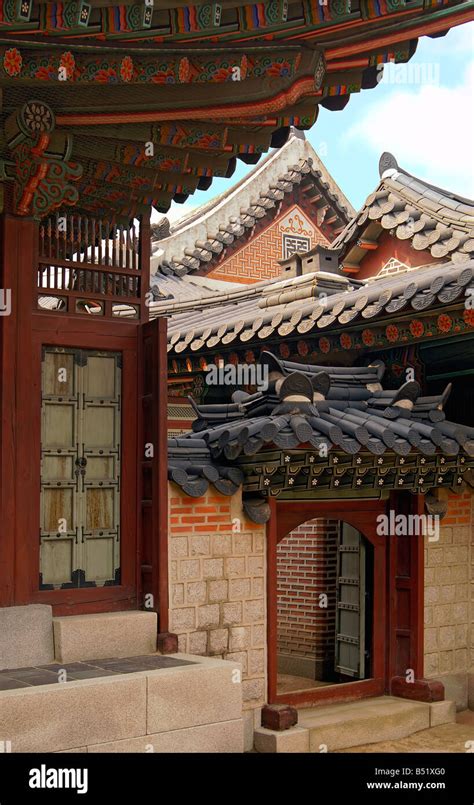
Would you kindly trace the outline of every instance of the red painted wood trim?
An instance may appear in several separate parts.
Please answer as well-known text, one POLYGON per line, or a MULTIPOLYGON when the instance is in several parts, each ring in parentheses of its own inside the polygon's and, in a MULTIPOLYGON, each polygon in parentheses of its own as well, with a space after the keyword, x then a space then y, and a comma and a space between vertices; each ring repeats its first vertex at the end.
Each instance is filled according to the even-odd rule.
MULTIPOLYGON (((414 618, 413 633, 414 669, 415 667, 417 677, 423 678, 424 672, 424 538, 419 538, 414 541, 413 549, 414 573, 414 585, 412 599, 412 610, 414 618)), ((425 512, 424 501, 424 495, 418 494, 413 501, 413 508, 414 512, 420 515, 425 512)))
POLYGON ((142 575, 141 585, 145 594, 150 593, 153 597, 153 609, 158 612, 159 618, 158 632, 163 633, 168 631, 169 605, 168 578, 168 545, 167 530, 168 526, 167 497, 168 484, 167 471, 167 325, 165 318, 158 318, 142 325, 143 355, 143 369, 141 385, 141 396, 144 413, 143 417, 148 417, 146 432, 153 445, 153 457, 144 458, 144 426, 139 449, 143 474, 147 472, 149 489, 148 497, 143 496, 141 502, 142 541, 142 555, 146 544, 149 551, 146 564, 141 564, 140 570, 142 575), (145 359, 149 362, 145 366, 145 359))
MULTIPOLYGON (((120 112, 96 114, 90 112, 82 114, 63 114, 56 117, 57 126, 114 125, 120 123, 143 123, 165 121, 179 117, 180 120, 191 120, 197 117, 207 119, 222 120, 223 115, 230 111, 221 105, 217 106, 190 107, 181 109, 158 110, 150 112, 120 112)), ((237 104, 232 105, 232 117, 247 116, 255 114, 261 115, 274 113, 285 109, 299 100, 309 91, 314 91, 314 76, 305 76, 296 80, 291 87, 281 91, 272 97, 263 100, 237 104)))
MULTIPOLYGON (((114 610, 127 609, 137 609, 135 584, 129 586, 125 585, 119 585, 112 587, 96 587, 76 589, 44 591, 36 589, 29 593, 27 601, 16 602, 22 604, 33 603, 51 604, 55 615, 61 612, 68 614, 79 614, 87 612, 94 612, 107 611, 108 607, 114 610)), ((37 567, 35 569, 37 577, 37 567)))
POLYGON ((328 73, 354 69, 359 68, 365 68, 369 66, 369 57, 363 57, 365 58, 354 59, 350 59, 338 61, 332 61, 327 64, 327 71, 328 73))
POLYGON ((312 707, 319 704, 321 705, 339 702, 347 702, 367 697, 383 695, 384 691, 384 684, 382 680, 372 679, 367 680, 361 680, 350 683, 339 683, 329 686, 308 691, 295 692, 282 695, 277 695, 273 703, 280 704, 288 704, 298 707, 312 707))
POLYGON ((417 24, 412 27, 393 32, 374 38, 368 43, 366 40, 361 42, 327 49, 325 53, 327 62, 332 59, 348 57, 360 53, 365 52, 369 48, 373 50, 400 42, 405 42, 408 40, 447 30, 451 28, 473 20, 473 15, 472 10, 465 10, 437 20, 427 21, 417 20, 417 24))
MULTIPOLYGON (((36 265, 39 247, 38 224, 30 218, 16 225, 19 236, 17 269, 19 273, 17 289, 18 297, 18 328, 16 350, 16 437, 15 442, 16 462, 15 483, 16 487, 15 586, 15 603, 26 602, 32 589, 33 558, 39 550, 39 481, 40 419, 41 415, 40 394, 41 373, 35 371, 35 351, 31 335, 31 323, 36 275, 31 268, 36 265)), ((36 590, 38 586, 39 563, 36 568, 36 590)))
MULTIPOLYGON (((422 678, 424 661, 424 539, 420 536, 412 536, 407 546, 399 545, 397 536, 391 536, 387 538, 389 545, 387 584, 387 593, 389 601, 388 614, 387 673, 387 688, 389 692, 393 677, 403 676, 408 668, 413 669, 416 678, 422 678), (408 597, 409 603, 408 623, 403 627, 398 623, 403 601, 408 597), (408 653, 404 666, 401 660, 403 653, 403 646, 408 640, 408 653)), ((392 492, 388 506, 400 514, 422 514, 424 510, 423 495, 414 496, 408 493, 400 493, 392 492)))
POLYGON ((192 420, 182 420, 168 419, 167 426, 168 430, 174 430, 178 429, 179 430, 183 429, 183 431, 191 431, 192 420))
POLYGON ((274 704, 277 700, 277 631, 278 626, 277 615, 277 532, 278 524, 277 503, 275 498, 268 498, 271 512, 267 527, 267 664, 268 702, 274 704))
POLYGON ((268 702, 298 705, 332 701, 345 701, 383 693, 386 688, 386 617, 376 615, 387 611, 386 577, 387 573, 387 540, 376 533, 376 518, 378 514, 385 513, 386 501, 374 500, 317 501, 280 501, 272 497, 269 501, 271 508, 271 516, 267 528, 267 632, 268 654, 268 702), (373 678, 356 682, 342 683, 299 693, 277 694, 277 545, 287 534, 306 521, 320 517, 345 521, 360 531, 372 543, 374 563, 372 651, 373 678))
POLYGON ((423 702, 430 702, 443 701, 445 696, 444 684, 438 680, 417 678, 414 682, 408 683, 404 677, 394 677, 391 681, 391 694, 400 697, 423 702))
POLYGON ((30 339, 33 349, 29 382, 34 384, 35 393, 29 396, 27 439, 18 438, 18 449, 29 450, 29 465, 32 473, 29 511, 32 515, 29 524, 21 522, 22 512, 18 511, 18 550, 23 551, 27 572, 18 570, 17 603, 48 603, 52 605, 54 614, 76 614, 114 609, 137 608, 136 579, 137 529, 136 524, 137 512, 136 484, 138 447, 137 442, 137 359, 138 324, 134 325, 134 339, 122 333, 120 322, 95 322, 95 332, 89 332, 89 320, 67 318, 70 327, 63 329, 55 316, 48 316, 48 325, 45 329, 43 314, 33 314, 30 323, 30 339), (121 352, 123 360, 122 381, 121 495, 121 584, 116 586, 51 591, 38 589, 40 500, 38 491, 40 471, 41 351, 43 345, 58 346, 121 352))
MULTIPOLYGON (((47 343, 48 333, 63 334, 67 337, 68 341, 65 345, 73 346, 73 340, 76 336, 81 338, 81 347, 90 349, 97 348, 97 338, 105 337, 107 343, 115 342, 121 344, 120 348, 134 346, 137 338, 139 323, 135 320, 127 320, 115 318, 111 321, 89 315, 71 315, 60 313, 58 314, 34 311, 34 329, 38 332, 42 332, 47 343)), ((109 350, 114 347, 104 347, 109 350)))
MULTIPOLYGON (((361 18, 354 20, 349 20, 326 27, 322 31, 314 30, 309 31, 305 29, 302 33, 292 36, 291 39, 295 41, 302 39, 310 39, 319 33, 324 33, 328 40, 334 40, 335 35, 341 35, 353 34, 358 36, 363 34, 367 26, 371 26, 375 23, 380 25, 381 22, 394 21, 394 17, 398 21, 402 18, 418 15, 420 10, 418 8, 409 10, 398 10, 397 12, 368 20, 361 18)), ((366 34, 370 35, 372 32, 370 27, 366 34)), ((366 40, 367 50, 371 45, 366 40)))
POLYGON ((157 322, 158 334, 158 381, 158 427, 157 431, 158 439, 158 467, 157 478, 158 490, 154 490, 158 495, 158 516, 159 540, 157 554, 158 563, 159 614, 159 632, 167 632, 169 628, 169 594, 168 571, 168 497, 167 493, 168 485, 167 462, 167 399, 168 395, 167 378, 167 318, 159 318, 157 322))
POLYGON ((141 305, 141 313, 140 318, 141 322, 149 321, 149 304, 147 304, 147 296, 150 286, 150 269, 151 247, 151 239, 150 210, 148 213, 141 216, 140 223, 140 239, 139 243, 140 255, 139 261, 140 275, 141 305))
MULTIPOLYGON (((16 350, 18 322, 18 289, 19 267, 24 270, 25 266, 19 266, 20 254, 21 232, 25 233, 25 223, 9 215, 3 215, 1 222, 1 243, 0 288, 11 291, 11 300, 12 310, 10 316, 0 316, 0 513, 0 607, 14 604, 14 578, 16 515, 15 483, 16 465, 15 443, 16 431, 16 350)), ((30 271, 31 266, 25 269, 30 271)))

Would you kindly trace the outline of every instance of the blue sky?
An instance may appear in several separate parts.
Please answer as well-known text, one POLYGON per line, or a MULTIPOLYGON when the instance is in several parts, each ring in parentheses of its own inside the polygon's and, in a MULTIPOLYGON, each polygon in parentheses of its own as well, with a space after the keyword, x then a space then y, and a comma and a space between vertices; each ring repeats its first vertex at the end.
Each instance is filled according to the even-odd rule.
MULTIPOLYGON (((434 39, 421 37, 416 52, 406 67, 389 66, 380 84, 375 88, 352 95, 346 108, 339 112, 331 112, 321 108, 317 123, 305 134, 336 181, 355 207, 359 209, 378 181, 378 160, 383 150, 391 151, 404 169, 439 186, 470 198, 474 198, 474 22, 451 30, 445 37, 434 39)), ((232 179, 215 179, 207 192, 198 191, 183 205, 173 204, 168 216, 172 221, 225 190, 252 168, 239 161, 232 179)))

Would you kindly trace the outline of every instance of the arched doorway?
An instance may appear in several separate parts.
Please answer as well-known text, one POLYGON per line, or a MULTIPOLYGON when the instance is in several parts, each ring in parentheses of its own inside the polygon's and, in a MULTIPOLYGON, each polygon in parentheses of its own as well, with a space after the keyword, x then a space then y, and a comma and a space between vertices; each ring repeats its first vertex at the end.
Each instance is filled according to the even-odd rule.
POLYGON ((278 541, 276 553, 277 573, 277 694, 293 693, 371 678, 373 661, 372 652, 373 612, 373 546, 360 531, 342 520, 316 518, 301 524, 278 541))
MULTIPOLYGON (((356 500, 334 501, 308 500, 273 500, 271 504, 272 512, 268 528, 267 576, 268 586, 268 699, 270 703, 286 703, 297 704, 348 700, 385 693, 393 664, 390 654, 390 629, 396 627, 389 606, 390 569, 389 565, 390 543, 377 532, 377 516, 386 511, 386 500, 356 500), (328 604, 332 603, 334 623, 328 618, 325 624, 328 628, 327 639, 320 644, 319 658, 314 652, 311 662, 292 666, 285 663, 282 636, 283 598, 282 573, 280 569, 280 590, 279 594, 278 566, 285 552, 285 539, 303 524, 315 521, 325 522, 325 552, 321 554, 331 567, 332 577, 327 576, 328 604), (284 675, 297 677, 293 680, 283 679, 284 675), (331 653, 331 628, 334 636, 331 653), (279 637, 279 609, 281 623, 279 637)), ((287 585, 291 618, 297 618, 297 597, 294 582, 287 585)), ((308 565, 317 574, 317 563, 313 558, 308 565)), ((319 627, 313 631, 321 633, 325 618, 319 618, 319 627)))

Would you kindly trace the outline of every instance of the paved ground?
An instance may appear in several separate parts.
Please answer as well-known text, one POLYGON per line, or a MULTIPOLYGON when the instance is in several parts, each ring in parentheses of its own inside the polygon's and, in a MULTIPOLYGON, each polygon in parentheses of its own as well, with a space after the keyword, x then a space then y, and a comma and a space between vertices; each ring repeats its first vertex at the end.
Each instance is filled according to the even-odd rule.
POLYGON ((376 743, 355 747, 338 751, 341 753, 439 753, 465 753, 469 750, 474 751, 474 711, 467 710, 457 714, 457 723, 445 724, 415 733, 409 737, 397 740, 376 743), (473 742, 470 746, 465 747, 467 742, 473 742))

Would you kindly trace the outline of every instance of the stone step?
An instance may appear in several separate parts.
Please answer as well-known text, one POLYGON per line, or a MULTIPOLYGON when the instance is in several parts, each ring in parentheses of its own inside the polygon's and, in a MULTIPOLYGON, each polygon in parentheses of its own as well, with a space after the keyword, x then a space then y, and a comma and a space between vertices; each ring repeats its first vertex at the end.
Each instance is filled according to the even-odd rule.
POLYGON ((137 611, 120 611, 96 614, 57 617, 53 618, 54 636, 54 652, 56 661, 64 663, 114 657, 129 657, 156 652, 157 630, 157 614, 153 612, 137 611))
POLYGON ((0 608, 0 670, 19 668, 50 663, 54 661, 52 615, 52 607, 48 605, 34 604, 35 605, 16 606, 0 608))
POLYGON ((340 703, 298 710, 298 725, 286 731, 278 732, 262 728, 255 730, 255 749, 260 752, 296 752, 312 753, 331 752, 382 741, 397 740, 432 726, 455 721, 455 706, 453 702, 422 703, 389 696, 381 696, 348 703, 340 703))

